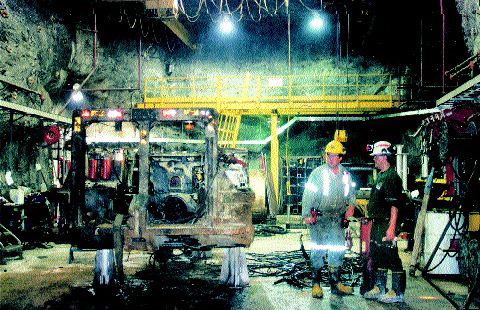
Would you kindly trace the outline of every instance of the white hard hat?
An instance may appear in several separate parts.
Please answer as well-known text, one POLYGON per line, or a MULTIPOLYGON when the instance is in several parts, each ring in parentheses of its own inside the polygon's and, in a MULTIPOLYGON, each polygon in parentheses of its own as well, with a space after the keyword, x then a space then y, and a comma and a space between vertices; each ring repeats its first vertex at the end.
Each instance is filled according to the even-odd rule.
POLYGON ((373 149, 371 154, 370 155, 370 156, 381 155, 391 155, 395 152, 394 151, 390 142, 384 141, 378 141, 373 145, 373 149))

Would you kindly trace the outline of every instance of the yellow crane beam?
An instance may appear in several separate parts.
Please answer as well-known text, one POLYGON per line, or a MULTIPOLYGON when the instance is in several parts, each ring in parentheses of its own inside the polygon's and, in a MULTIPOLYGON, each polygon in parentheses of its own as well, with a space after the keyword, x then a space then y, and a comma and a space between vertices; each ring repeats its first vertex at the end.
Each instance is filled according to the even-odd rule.
POLYGON ((269 115, 273 112, 282 115, 346 114, 370 113, 394 107, 396 103, 394 96, 392 81, 390 75, 380 74, 368 74, 301 76, 254 76, 248 74, 244 76, 181 77, 146 78, 144 85, 144 102, 140 104, 144 108, 214 108, 220 113, 236 112, 245 115, 269 115))
POLYGON ((269 115, 273 112, 283 115, 325 115, 346 114, 368 114, 395 107, 390 96, 370 95, 372 96, 358 96, 354 98, 347 96, 332 98, 319 97, 315 98, 311 97, 307 99, 303 98, 279 99, 271 99, 271 101, 253 101, 250 97, 250 101, 236 100, 229 100, 221 97, 221 102, 214 100, 196 100, 185 98, 175 98, 161 99, 154 101, 147 101, 138 104, 138 107, 145 108, 212 108, 218 111, 218 113, 237 113, 243 115, 269 115))

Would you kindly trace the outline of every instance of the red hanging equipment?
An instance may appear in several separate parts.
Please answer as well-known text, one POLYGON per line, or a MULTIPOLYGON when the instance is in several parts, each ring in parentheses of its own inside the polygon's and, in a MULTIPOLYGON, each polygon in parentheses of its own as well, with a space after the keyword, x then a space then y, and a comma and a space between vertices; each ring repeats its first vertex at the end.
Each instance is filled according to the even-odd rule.
POLYGON ((107 157, 102 160, 101 169, 101 179, 105 180, 109 180, 111 176, 112 159, 108 157, 107 157))
POLYGON ((98 176, 97 177, 98 161, 97 159, 89 159, 88 162, 88 179, 92 180, 96 180, 98 176))

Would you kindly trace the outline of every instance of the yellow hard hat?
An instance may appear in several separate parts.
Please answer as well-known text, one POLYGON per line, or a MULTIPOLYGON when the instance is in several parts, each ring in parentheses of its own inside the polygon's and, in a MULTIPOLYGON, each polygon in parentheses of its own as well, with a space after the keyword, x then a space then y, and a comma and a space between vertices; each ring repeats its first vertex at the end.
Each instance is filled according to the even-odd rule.
POLYGON ((344 155, 346 152, 343 146, 339 141, 333 140, 326 145, 325 149, 325 153, 340 154, 344 155))

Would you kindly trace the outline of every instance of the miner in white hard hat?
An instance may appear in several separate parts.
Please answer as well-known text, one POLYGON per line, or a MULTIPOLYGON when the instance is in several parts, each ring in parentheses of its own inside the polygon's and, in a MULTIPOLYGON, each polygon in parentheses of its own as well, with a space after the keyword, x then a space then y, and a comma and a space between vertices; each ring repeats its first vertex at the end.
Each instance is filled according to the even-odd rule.
POLYGON ((369 217, 373 221, 371 233, 370 248, 370 255, 373 265, 373 272, 376 278, 375 287, 363 295, 367 299, 377 300, 384 303, 394 303, 403 302, 406 285, 406 274, 401 262, 396 245, 395 231, 397 227, 397 222, 398 214, 402 211, 404 204, 402 190, 402 181, 392 165, 395 154, 395 149, 388 141, 380 141, 374 144, 370 155, 372 156, 376 167, 379 171, 377 179, 372 188, 367 208, 369 217), (386 286, 388 270, 392 270, 392 288, 388 291, 386 286))

